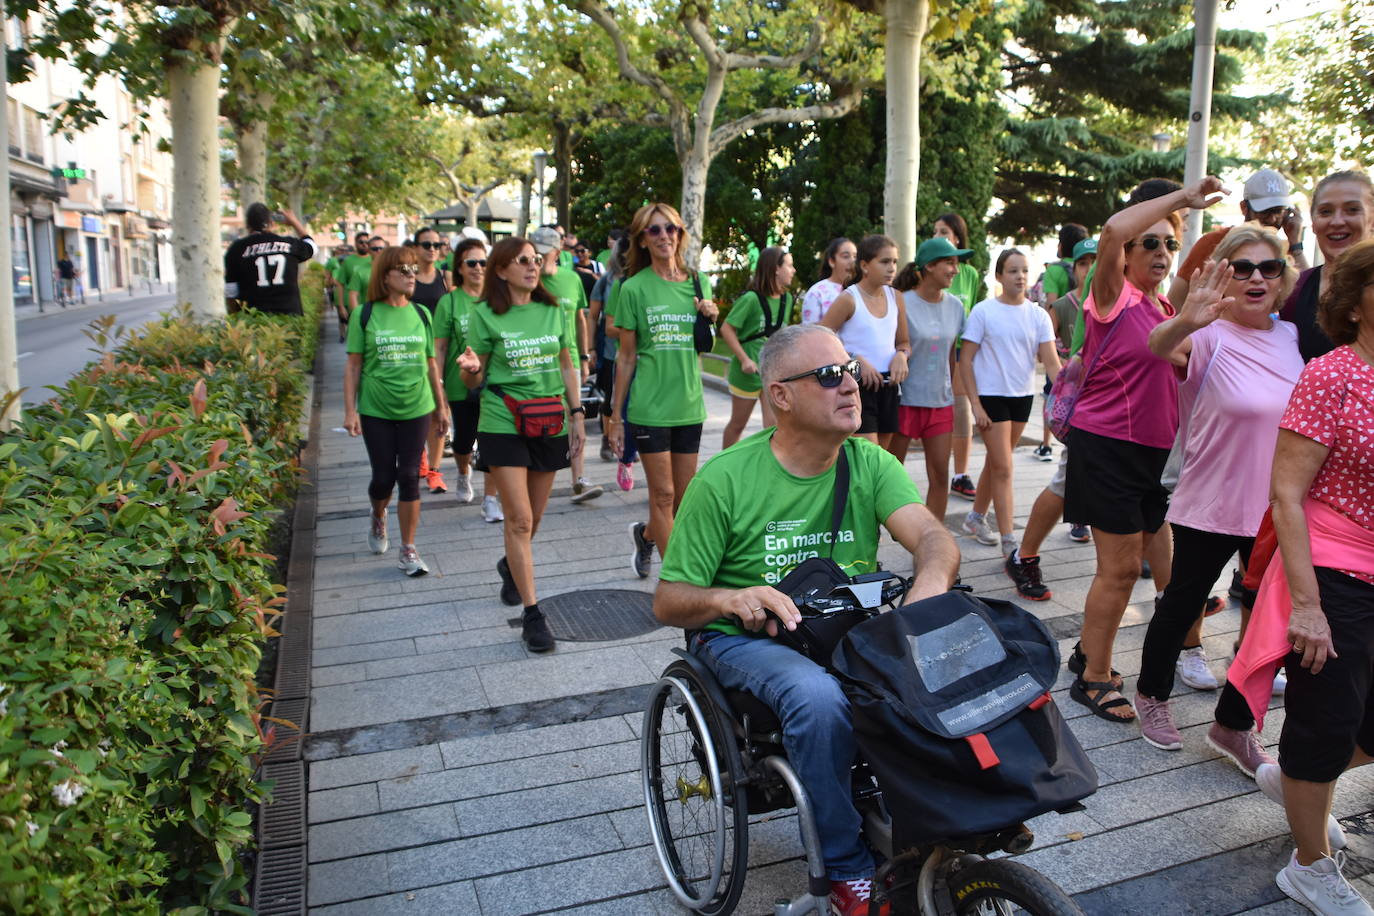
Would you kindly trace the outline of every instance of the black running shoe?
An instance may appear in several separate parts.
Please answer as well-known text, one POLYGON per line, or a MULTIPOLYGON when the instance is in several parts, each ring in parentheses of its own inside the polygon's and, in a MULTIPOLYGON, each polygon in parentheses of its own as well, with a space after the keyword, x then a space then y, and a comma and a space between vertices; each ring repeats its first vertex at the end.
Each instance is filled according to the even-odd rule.
POLYGON ((496 565, 497 571, 501 578, 500 601, 509 606, 515 606, 520 604, 521 598, 516 585, 513 580, 506 557, 503 556, 496 565))
POLYGON ((654 547, 654 543, 646 537, 647 524, 643 522, 635 522, 630 527, 630 532, 635 548, 632 558, 632 569, 639 578, 648 578, 651 569, 654 547))
POLYGON ((526 608, 523 613, 522 626, 522 639, 529 651, 536 653, 547 652, 554 648, 555 641, 547 625, 545 615, 536 608, 526 608))
POLYGON ((1027 559, 1012 559, 1018 555, 1012 554, 1005 559, 1004 566, 1005 571, 1015 584, 1018 595, 1031 601, 1044 601, 1052 597, 1052 592, 1043 584, 1040 567, 1040 560, 1038 556, 1027 559))
POLYGON ((1234 570, 1232 580, 1228 590, 1229 597, 1238 601, 1245 597, 1245 590, 1243 584, 1244 575, 1241 569, 1238 568, 1234 570))

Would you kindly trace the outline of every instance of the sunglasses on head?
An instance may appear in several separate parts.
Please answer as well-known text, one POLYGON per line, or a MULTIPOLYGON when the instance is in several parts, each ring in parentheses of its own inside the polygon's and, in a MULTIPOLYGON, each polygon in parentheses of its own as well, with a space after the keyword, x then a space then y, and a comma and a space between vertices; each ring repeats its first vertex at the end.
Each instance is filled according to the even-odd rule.
POLYGON ((667 224, 655 224, 649 225, 646 229, 647 234, 656 237, 666 234, 670 238, 676 236, 682 228, 675 224, 669 223, 667 224))
POLYGON ((782 382, 789 382, 813 376, 823 388, 835 388, 840 385, 846 372, 858 380, 860 371, 857 359, 846 363, 832 364, 794 375, 780 380, 782 382))
POLYGON ((446 249, 447 247, 446 243, 442 242, 420 241, 416 243, 417 246, 426 250, 439 250, 446 249))
POLYGON ((1230 262, 1230 266, 1233 270, 1235 279, 1242 280, 1249 280, 1257 269, 1263 279, 1275 279, 1281 276, 1287 263, 1281 259, 1267 259, 1257 263, 1246 260, 1239 260, 1230 262))
POLYGON ((521 266, 528 266, 536 264, 542 264, 543 260, 542 256, 521 254, 512 259, 513 262, 521 266))
POLYGON ((463 265, 469 268, 485 267, 488 262, 484 259, 467 258, 462 261, 463 265))
POLYGON ((414 277, 418 275, 419 269, 417 265, 409 264, 401 264, 391 268, 405 276, 414 277))
POLYGON ((1177 239, 1173 238, 1162 239, 1155 236, 1147 236, 1140 241, 1141 247, 1148 251, 1153 251, 1158 249, 1162 244, 1166 250, 1172 253, 1178 252, 1181 248, 1181 244, 1177 239))

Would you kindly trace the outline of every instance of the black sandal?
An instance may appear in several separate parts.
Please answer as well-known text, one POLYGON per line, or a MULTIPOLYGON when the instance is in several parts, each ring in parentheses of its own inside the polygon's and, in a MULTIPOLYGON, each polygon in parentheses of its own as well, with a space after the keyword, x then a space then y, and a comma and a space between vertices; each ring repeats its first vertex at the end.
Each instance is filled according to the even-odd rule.
POLYGON ((1095 715, 1105 720, 1120 723, 1132 723, 1136 717, 1129 701, 1119 694, 1115 699, 1103 699, 1110 693, 1120 691, 1109 681, 1094 682, 1084 681, 1080 676, 1071 686, 1069 691, 1071 698, 1085 706, 1095 715), (1123 706, 1131 709, 1132 715, 1128 717, 1117 716, 1108 711, 1123 706))
MULTIPOLYGON (((1066 664, 1067 669, 1081 680, 1083 674, 1086 668, 1086 657, 1081 650, 1081 643, 1077 643, 1074 648, 1066 664)), ((1111 675, 1115 690, 1120 691, 1124 685, 1124 681, 1120 672, 1113 668, 1111 671, 1111 675)))

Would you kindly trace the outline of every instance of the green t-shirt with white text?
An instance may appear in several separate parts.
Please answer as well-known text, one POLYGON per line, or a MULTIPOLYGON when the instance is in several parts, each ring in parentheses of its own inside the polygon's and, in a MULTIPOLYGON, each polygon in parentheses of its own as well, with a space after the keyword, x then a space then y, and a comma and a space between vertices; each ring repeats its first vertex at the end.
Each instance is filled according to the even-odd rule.
POLYGON ((459 287, 444 295, 436 305, 434 316, 434 339, 447 339, 446 364, 440 367, 446 394, 451 401, 462 400, 466 390, 456 360, 462 355, 467 345, 470 310, 477 300, 459 287))
POLYGON ((491 390, 493 385, 499 386, 506 395, 517 401, 539 397, 559 396, 566 393, 558 355, 569 346, 563 308, 535 301, 528 304, 512 306, 504 315, 496 316, 485 302, 474 303, 469 312, 467 343, 478 356, 489 355, 486 374, 487 386, 482 397, 478 432, 516 435, 514 420, 503 399, 491 390))
POLYGON ((397 307, 384 302, 373 303, 366 330, 361 323, 363 308, 354 309, 349 318, 346 345, 346 352, 362 354, 363 362, 357 405, 360 414, 391 420, 409 420, 435 410, 434 394, 429 379, 428 360, 434 356, 433 333, 417 311, 424 306, 413 304, 397 307))
MULTIPOLYGON (((628 420, 636 425, 658 427, 686 426, 704 422, 706 416, 699 360, 694 348, 694 330, 696 315, 694 285, 690 279, 674 283, 664 280, 649 266, 622 282, 615 306, 615 326, 636 334, 637 360, 632 384, 628 420)), ((703 298, 711 297, 708 277, 700 275, 703 298)))
MULTIPOLYGON (((707 461, 689 484, 676 518, 660 576, 662 581, 677 581, 707 588, 742 588, 777 584, 790 570, 811 557, 830 556, 849 576, 876 570, 879 528, 897 510, 922 498, 901 464, 887 451, 859 437, 844 440, 850 468, 849 493, 833 551, 830 544, 835 484, 835 467, 811 478, 796 477, 781 466, 771 449, 772 427, 752 435, 707 461)), ((744 631, 734 621, 721 619, 707 627, 737 634, 744 631)))
POLYGON ((579 345, 577 333, 577 319, 578 309, 588 309, 585 286, 574 269, 560 266, 554 275, 542 275, 540 279, 543 286, 558 302, 564 313, 570 345, 575 352, 579 345))
MULTIPOLYGON (((765 315, 760 303, 760 298, 756 292, 748 290, 735 300, 726 318, 726 323, 735 329, 743 350, 756 365, 767 338, 761 336, 750 340, 746 340, 765 330, 765 315)), ((758 374, 746 374, 742 371, 738 358, 732 355, 727 377, 728 385, 743 391, 756 392, 761 390, 761 380, 758 374)), ((781 306, 781 299, 770 297, 767 301, 769 313, 776 324, 781 306)))

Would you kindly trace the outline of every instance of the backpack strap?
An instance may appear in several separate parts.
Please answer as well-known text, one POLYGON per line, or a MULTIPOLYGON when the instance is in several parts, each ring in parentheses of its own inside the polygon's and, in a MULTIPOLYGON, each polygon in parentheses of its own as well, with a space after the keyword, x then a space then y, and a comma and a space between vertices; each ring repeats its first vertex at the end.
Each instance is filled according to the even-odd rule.
MULTIPOLYGON (((410 303, 415 307, 424 326, 427 331, 431 330, 431 318, 427 307, 420 303, 410 303)), ((360 318, 360 329, 365 331, 371 316, 373 307, 373 302, 366 302, 362 307, 360 318)))
POLYGON ((755 292, 760 301, 764 317, 763 329, 739 341, 743 344, 757 339, 770 337, 781 328, 790 314, 791 299, 790 294, 784 292, 780 298, 779 310, 775 321, 773 315, 769 309, 767 298, 755 292))
POLYGON ((829 556, 833 557, 834 550, 838 537, 838 533, 847 503, 850 481, 850 470, 846 446, 842 443, 837 459, 835 470, 835 483, 829 548, 829 556))

